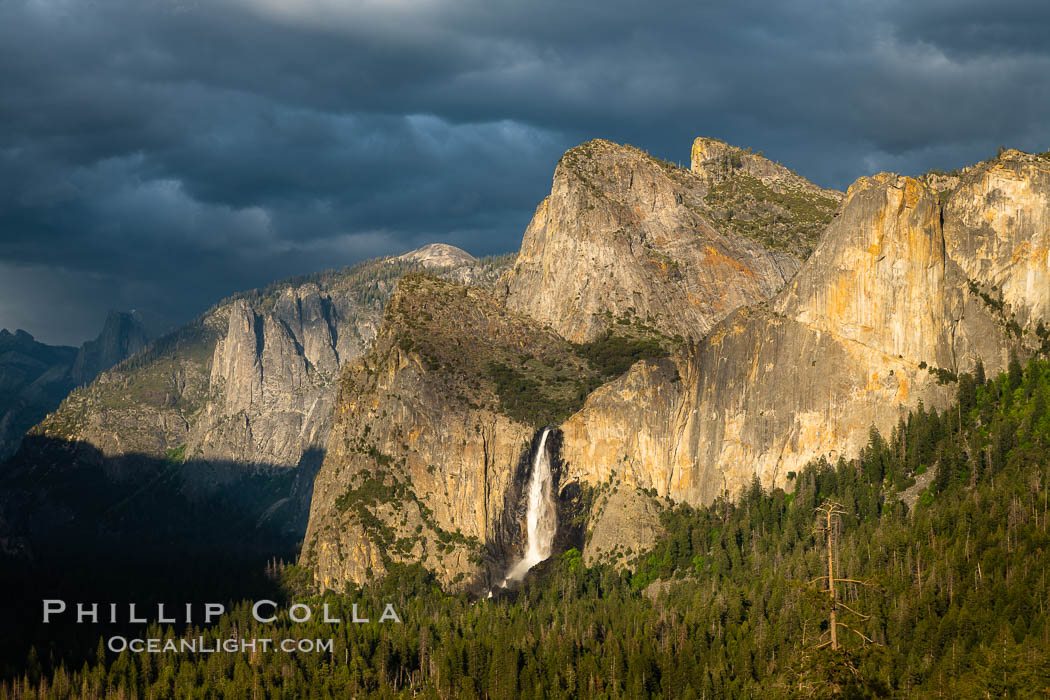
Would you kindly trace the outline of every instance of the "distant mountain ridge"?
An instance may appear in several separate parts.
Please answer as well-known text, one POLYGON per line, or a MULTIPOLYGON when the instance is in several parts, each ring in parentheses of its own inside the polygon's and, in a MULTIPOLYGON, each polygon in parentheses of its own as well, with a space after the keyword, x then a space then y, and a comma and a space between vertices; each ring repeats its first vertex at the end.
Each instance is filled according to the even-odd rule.
MULTIPOLYGON (((113 493, 125 493, 130 483, 155 484, 193 502, 215 502, 257 476, 273 481, 273 488, 254 489, 260 501, 237 500, 245 521, 266 519, 274 529, 302 536, 312 491, 313 476, 323 456, 331 426, 336 383, 341 365, 366 351, 376 335, 385 303, 403 274, 439 260, 452 259, 455 266, 430 269, 489 286, 507 266, 506 258, 477 259, 450 246, 422 252, 419 260, 391 258, 368 261, 344 270, 330 271, 282 281, 225 299, 190 323, 148 344, 145 348, 73 392, 32 430, 26 447, 13 459, 11 479, 20 484, 21 496, 8 494, 15 502, 38 497, 84 470, 102 469, 95 479, 114 482, 113 493)), ((58 522, 32 524, 35 531, 62 530, 90 511, 74 499, 55 511, 63 514, 58 522)), ((85 367, 121 343, 105 333, 81 354, 85 367)), ((121 505, 133 518, 138 505, 128 500, 121 505)), ((123 319, 113 319, 112 328, 122 328, 123 319)), ((26 522, 11 524, 25 533, 26 522)))
POLYGON ((76 387, 89 383, 101 373, 144 348, 150 337, 138 314, 132 312, 110 311, 98 337, 83 344, 79 349, 65 346, 51 346, 38 342, 27 332, 19 330, 12 334, 5 329, 0 330, 0 462, 14 454, 26 432, 52 410, 76 387))
POLYGON ((141 317, 136 311, 125 312, 111 311, 107 316, 103 329, 98 337, 82 345, 72 366, 71 373, 74 382, 79 386, 89 383, 102 372, 112 367, 143 349, 151 338, 141 317))
POLYGON ((425 268, 455 268, 470 265, 475 262, 475 258, 465 251, 449 244, 439 243, 434 243, 398 256, 397 260, 419 263, 425 268))

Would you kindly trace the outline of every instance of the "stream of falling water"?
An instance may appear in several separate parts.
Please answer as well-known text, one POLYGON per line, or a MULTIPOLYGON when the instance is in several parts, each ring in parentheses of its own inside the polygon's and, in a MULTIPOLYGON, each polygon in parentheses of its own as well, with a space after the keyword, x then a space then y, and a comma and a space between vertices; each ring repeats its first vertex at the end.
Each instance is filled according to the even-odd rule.
POLYGON ((523 558, 509 569, 500 587, 506 588, 509 583, 520 581, 531 568, 550 556, 553 540, 556 530, 556 511, 552 491, 552 477, 550 460, 545 446, 551 428, 545 428, 534 456, 531 475, 528 488, 527 531, 526 549, 523 558))

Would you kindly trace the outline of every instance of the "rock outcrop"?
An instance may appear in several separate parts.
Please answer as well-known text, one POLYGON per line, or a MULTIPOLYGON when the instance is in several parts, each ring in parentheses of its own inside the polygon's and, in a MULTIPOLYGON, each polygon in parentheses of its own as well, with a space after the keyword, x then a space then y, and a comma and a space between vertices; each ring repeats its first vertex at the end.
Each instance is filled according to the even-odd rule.
POLYGON ((1050 323, 1050 158, 1008 150, 995 159, 971 169, 949 198, 944 210, 944 227, 946 254, 956 261, 965 274, 993 298, 993 305, 1002 304, 1002 317, 1014 321, 1023 329, 1030 330, 1040 321, 1050 323))
POLYGON ((583 552, 583 560, 589 567, 598 563, 607 563, 624 566, 651 548, 665 531, 660 519, 660 513, 665 505, 643 491, 614 480, 603 483, 588 514, 586 543, 583 552))
POLYGON ((723 230, 756 240, 773 249, 789 250, 802 261, 808 257, 842 198, 842 193, 815 185, 793 171, 758 154, 709 138, 696 138, 691 151, 691 172, 708 184, 704 201, 710 215, 723 230))
POLYGON ((694 140, 691 150, 690 171, 705 179, 712 185, 720 185, 742 176, 750 177, 758 180, 764 185, 782 193, 793 191, 800 191, 816 197, 821 197, 838 201, 842 199, 842 193, 820 187, 782 165, 767 159, 760 153, 753 153, 750 148, 740 148, 712 138, 699 137, 694 140))
POLYGON ((521 314, 508 311, 484 290, 451 284, 428 276, 405 278, 387 308, 379 338, 364 359, 344 369, 328 451, 316 481, 302 561, 313 569, 320 587, 339 590, 348 582, 362 582, 383 575, 394 562, 421 562, 450 587, 487 586, 521 547, 521 498, 536 428, 524 415, 534 397, 576 392, 577 382, 595 374, 569 343, 521 314))
POLYGON ((445 268, 455 268, 470 265, 475 262, 475 258, 465 251, 454 246, 441 243, 434 243, 398 256, 398 260, 411 263, 419 263, 424 269, 445 268))
POLYGON ((689 503, 707 503, 725 491, 736 493, 757 475, 765 486, 786 486, 790 474, 817 456, 853 456, 867 440, 871 425, 886 433, 918 401, 940 407, 950 398, 952 374, 972 370, 979 358, 992 373, 1004 368, 1011 348, 1035 344, 1030 329, 1046 308, 1048 263, 1046 247, 1050 161, 1009 152, 996 161, 969 170, 943 208, 936 193, 914 179, 885 174, 858 180, 849 190, 839 215, 826 231, 817 249, 792 281, 770 302, 734 312, 700 342, 669 359, 639 363, 624 377, 595 391, 582 410, 562 425, 568 477, 596 484, 619 472, 628 483, 689 503))
MULTIPOLYGON (((528 314, 576 343, 594 339, 622 316, 637 318, 669 336, 702 338, 717 321, 737 308, 770 298, 795 272, 811 242, 838 205, 838 193, 819 189, 794 175, 783 188, 791 197, 763 185, 751 194, 749 208, 742 206, 728 218, 755 220, 767 209, 789 222, 778 229, 779 238, 762 240, 750 230, 737 231, 727 223, 724 210, 709 197, 719 184, 701 171, 687 171, 633 148, 598 140, 568 150, 557 166, 551 193, 539 206, 525 234, 518 260, 500 283, 508 308, 528 314)), ((734 183, 741 179, 730 174, 727 181, 734 183)))

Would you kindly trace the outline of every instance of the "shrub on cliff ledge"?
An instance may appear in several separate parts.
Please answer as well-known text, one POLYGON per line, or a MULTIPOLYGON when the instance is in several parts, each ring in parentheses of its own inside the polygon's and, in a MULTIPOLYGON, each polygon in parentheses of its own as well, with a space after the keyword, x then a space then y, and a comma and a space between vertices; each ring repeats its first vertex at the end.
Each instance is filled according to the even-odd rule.
POLYGON ((635 363, 640 360, 666 356, 667 352, 658 340, 652 337, 630 337, 615 335, 610 331, 592 341, 575 346, 576 352, 587 360, 589 364, 605 378, 611 378, 622 375, 635 363))

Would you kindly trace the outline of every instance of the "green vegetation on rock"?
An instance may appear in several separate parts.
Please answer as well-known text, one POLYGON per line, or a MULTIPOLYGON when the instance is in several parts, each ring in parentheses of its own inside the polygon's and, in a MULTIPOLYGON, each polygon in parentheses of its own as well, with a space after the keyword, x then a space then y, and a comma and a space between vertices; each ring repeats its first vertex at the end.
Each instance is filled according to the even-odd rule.
MULTIPOLYGON (((494 408, 514 420, 536 426, 558 424, 581 407, 589 392, 626 371, 637 360, 665 355, 680 339, 666 339, 648 327, 628 319, 595 341, 575 346, 527 318, 508 311, 484 291, 447 282, 425 274, 413 273, 402 280, 398 296, 390 307, 384 323, 393 344, 402 352, 419 357, 426 371, 444 378, 450 395, 459 397, 468 405, 483 405, 488 392, 494 408)), ((356 391, 347 384, 344 391, 356 391)))
POLYGON ((834 199, 800 189, 774 189, 755 177, 744 174, 737 174, 722 182, 712 186, 705 198, 705 203, 714 214, 726 224, 730 231, 756 241, 771 249, 784 250, 807 258, 825 228, 829 224, 838 205, 834 199))
POLYGON ((592 341, 575 346, 576 352, 587 360, 591 366, 603 377, 612 378, 623 374, 637 361, 667 356, 667 349, 658 336, 640 336, 616 335, 610 329, 602 336, 592 341))

